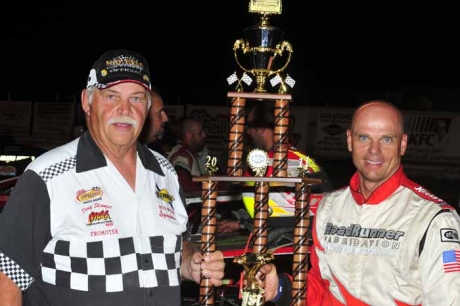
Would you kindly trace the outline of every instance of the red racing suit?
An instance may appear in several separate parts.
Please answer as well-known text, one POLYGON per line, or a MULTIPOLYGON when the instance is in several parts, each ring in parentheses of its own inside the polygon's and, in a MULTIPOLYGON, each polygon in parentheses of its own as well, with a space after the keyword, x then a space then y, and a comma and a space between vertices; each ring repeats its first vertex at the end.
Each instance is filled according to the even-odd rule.
POLYGON ((344 305, 437 305, 441 306, 460 305, 460 243, 458 235, 460 228, 460 219, 455 209, 419 185, 408 179, 401 168, 366 199, 359 192, 359 180, 357 172, 352 178, 348 187, 330 193, 324 197, 318 207, 313 226, 313 241, 314 249, 310 258, 312 266, 308 273, 307 305, 311 306, 344 305))
POLYGON ((173 147, 167 158, 171 163, 176 171, 181 185, 185 193, 186 192, 201 191, 202 189, 202 183, 198 182, 193 182, 192 178, 202 175, 198 157, 196 152, 183 142, 179 142, 176 146, 173 147))

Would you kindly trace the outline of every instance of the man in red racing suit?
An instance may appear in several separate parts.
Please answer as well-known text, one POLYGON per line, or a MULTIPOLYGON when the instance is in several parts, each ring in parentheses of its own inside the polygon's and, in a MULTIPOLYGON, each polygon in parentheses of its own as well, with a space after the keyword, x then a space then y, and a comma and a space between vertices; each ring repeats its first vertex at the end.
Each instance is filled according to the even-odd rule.
MULTIPOLYGON (((306 302, 308 306, 347 305, 460 305, 460 241, 458 235, 460 228, 460 219, 454 208, 405 176, 400 160, 407 147, 407 136, 403 131, 403 120, 401 112, 390 104, 382 101, 371 101, 355 110, 351 129, 347 131, 347 143, 357 170, 351 179, 348 187, 329 193, 321 200, 313 224, 313 251, 310 258, 311 268, 308 273, 306 302)), ((270 264, 261 268, 261 272, 266 274, 265 287, 267 300, 276 301, 278 305, 289 305, 291 293, 289 279, 284 276, 277 277, 274 265, 270 264)))

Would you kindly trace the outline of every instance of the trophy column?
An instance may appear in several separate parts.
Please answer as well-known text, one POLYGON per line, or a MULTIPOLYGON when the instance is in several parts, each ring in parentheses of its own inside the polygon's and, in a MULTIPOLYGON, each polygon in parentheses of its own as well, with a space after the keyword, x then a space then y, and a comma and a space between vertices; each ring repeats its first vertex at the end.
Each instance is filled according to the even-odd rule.
POLYGON ((274 134, 274 145, 273 168, 273 176, 278 177, 287 177, 287 151, 288 149, 286 145, 287 141, 289 124, 289 99, 277 99, 275 103, 274 114, 275 121, 274 134))
MULTIPOLYGON (((292 269, 292 299, 291 306, 301 306, 306 305, 307 273, 308 269, 308 232, 310 224, 310 213, 309 215, 311 186, 302 181, 301 183, 296 183, 295 221, 295 226, 293 239, 294 247, 292 269)), ((307 172, 302 172, 300 177, 305 177, 307 172)))
MULTIPOLYGON (((216 165, 216 161, 215 157, 210 165, 209 161, 206 165, 210 179, 202 181, 202 197, 203 199, 201 213, 202 218, 201 219, 202 228, 201 237, 201 252, 204 257, 216 250, 216 230, 217 224, 216 211, 217 189, 217 183, 210 178, 217 169, 216 165)), ((215 289, 209 278, 201 274, 199 301, 200 305, 212 306, 214 305, 215 289)))
POLYGON ((228 146, 229 152, 227 164, 227 174, 230 176, 242 176, 243 172, 243 158, 244 144, 243 144, 245 124, 245 107, 246 99, 241 97, 234 97, 231 102, 231 109, 229 121, 229 142, 228 146))

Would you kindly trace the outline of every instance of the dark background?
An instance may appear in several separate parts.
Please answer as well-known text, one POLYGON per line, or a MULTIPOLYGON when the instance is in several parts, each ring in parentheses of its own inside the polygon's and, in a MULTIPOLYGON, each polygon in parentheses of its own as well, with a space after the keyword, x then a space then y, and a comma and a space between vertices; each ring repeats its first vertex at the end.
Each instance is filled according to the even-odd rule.
MULTIPOLYGON (((120 3, 112 1, 62 1, 58 4, 11 2, 9 9, 3 8, 4 17, 0 21, 0 46, 1 65, 0 99, 54 101, 57 93, 60 97, 76 95, 79 100, 80 89, 85 86, 87 75, 92 64, 101 53, 111 48, 128 48, 143 53, 150 63, 153 81, 160 89, 169 104, 184 103, 223 105, 227 103, 226 92, 233 89, 225 80, 236 70, 240 73, 233 59, 233 43, 242 36, 243 28, 256 24, 259 16, 248 12, 248 1, 155 1, 147 2, 134 0, 120 3)), ((286 72, 297 81, 292 92, 294 103, 315 106, 353 106, 369 98, 391 98, 393 91, 403 95, 400 106, 404 108, 404 101, 421 96, 432 100, 434 90, 449 89, 451 94, 457 96, 460 82, 458 56, 459 4, 453 1, 419 2, 411 1, 361 2, 345 1, 329 2, 284 0, 282 14, 273 16, 270 22, 285 31, 284 39, 290 42, 294 49, 292 61, 286 72)), ((460 110, 456 97, 435 100, 434 110, 460 110)))
MULTIPOLYGON (((233 89, 226 83, 226 78, 238 69, 234 61, 232 48, 235 40, 241 38, 243 29, 258 22, 257 15, 248 13, 248 0, 218 1, 102 1, 62 1, 52 4, 41 1, 4 3, 0 20, 0 99, 46 101, 76 96, 78 102, 81 88, 85 86, 89 70, 93 62, 106 50, 116 48, 128 48, 142 53, 149 61, 154 85, 159 87, 168 104, 192 103, 196 104, 223 105, 227 103, 226 92, 233 89)), ((367 99, 398 97, 399 106, 404 109, 422 109, 421 103, 429 99, 433 102, 428 110, 441 111, 460 111, 459 14, 460 3, 453 1, 313 1, 283 0, 283 14, 271 17, 272 23, 285 31, 284 39, 292 44, 294 50, 292 62, 286 71, 297 81, 291 92, 295 105, 343 107, 353 107, 367 99)), ((458 181, 433 179, 427 175, 416 180, 456 206, 458 200, 458 181)), ((323 161, 326 173, 334 173, 333 182, 336 186, 345 185, 353 170, 350 163, 323 161)))

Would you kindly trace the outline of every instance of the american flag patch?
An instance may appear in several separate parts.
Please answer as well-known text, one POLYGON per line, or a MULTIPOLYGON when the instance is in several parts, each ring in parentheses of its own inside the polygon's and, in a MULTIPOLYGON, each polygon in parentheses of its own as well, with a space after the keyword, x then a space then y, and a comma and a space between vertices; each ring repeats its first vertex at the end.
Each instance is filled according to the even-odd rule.
POLYGON ((460 272, 460 251, 458 250, 450 250, 448 251, 444 251, 443 254, 443 265, 445 273, 454 272, 460 272))

